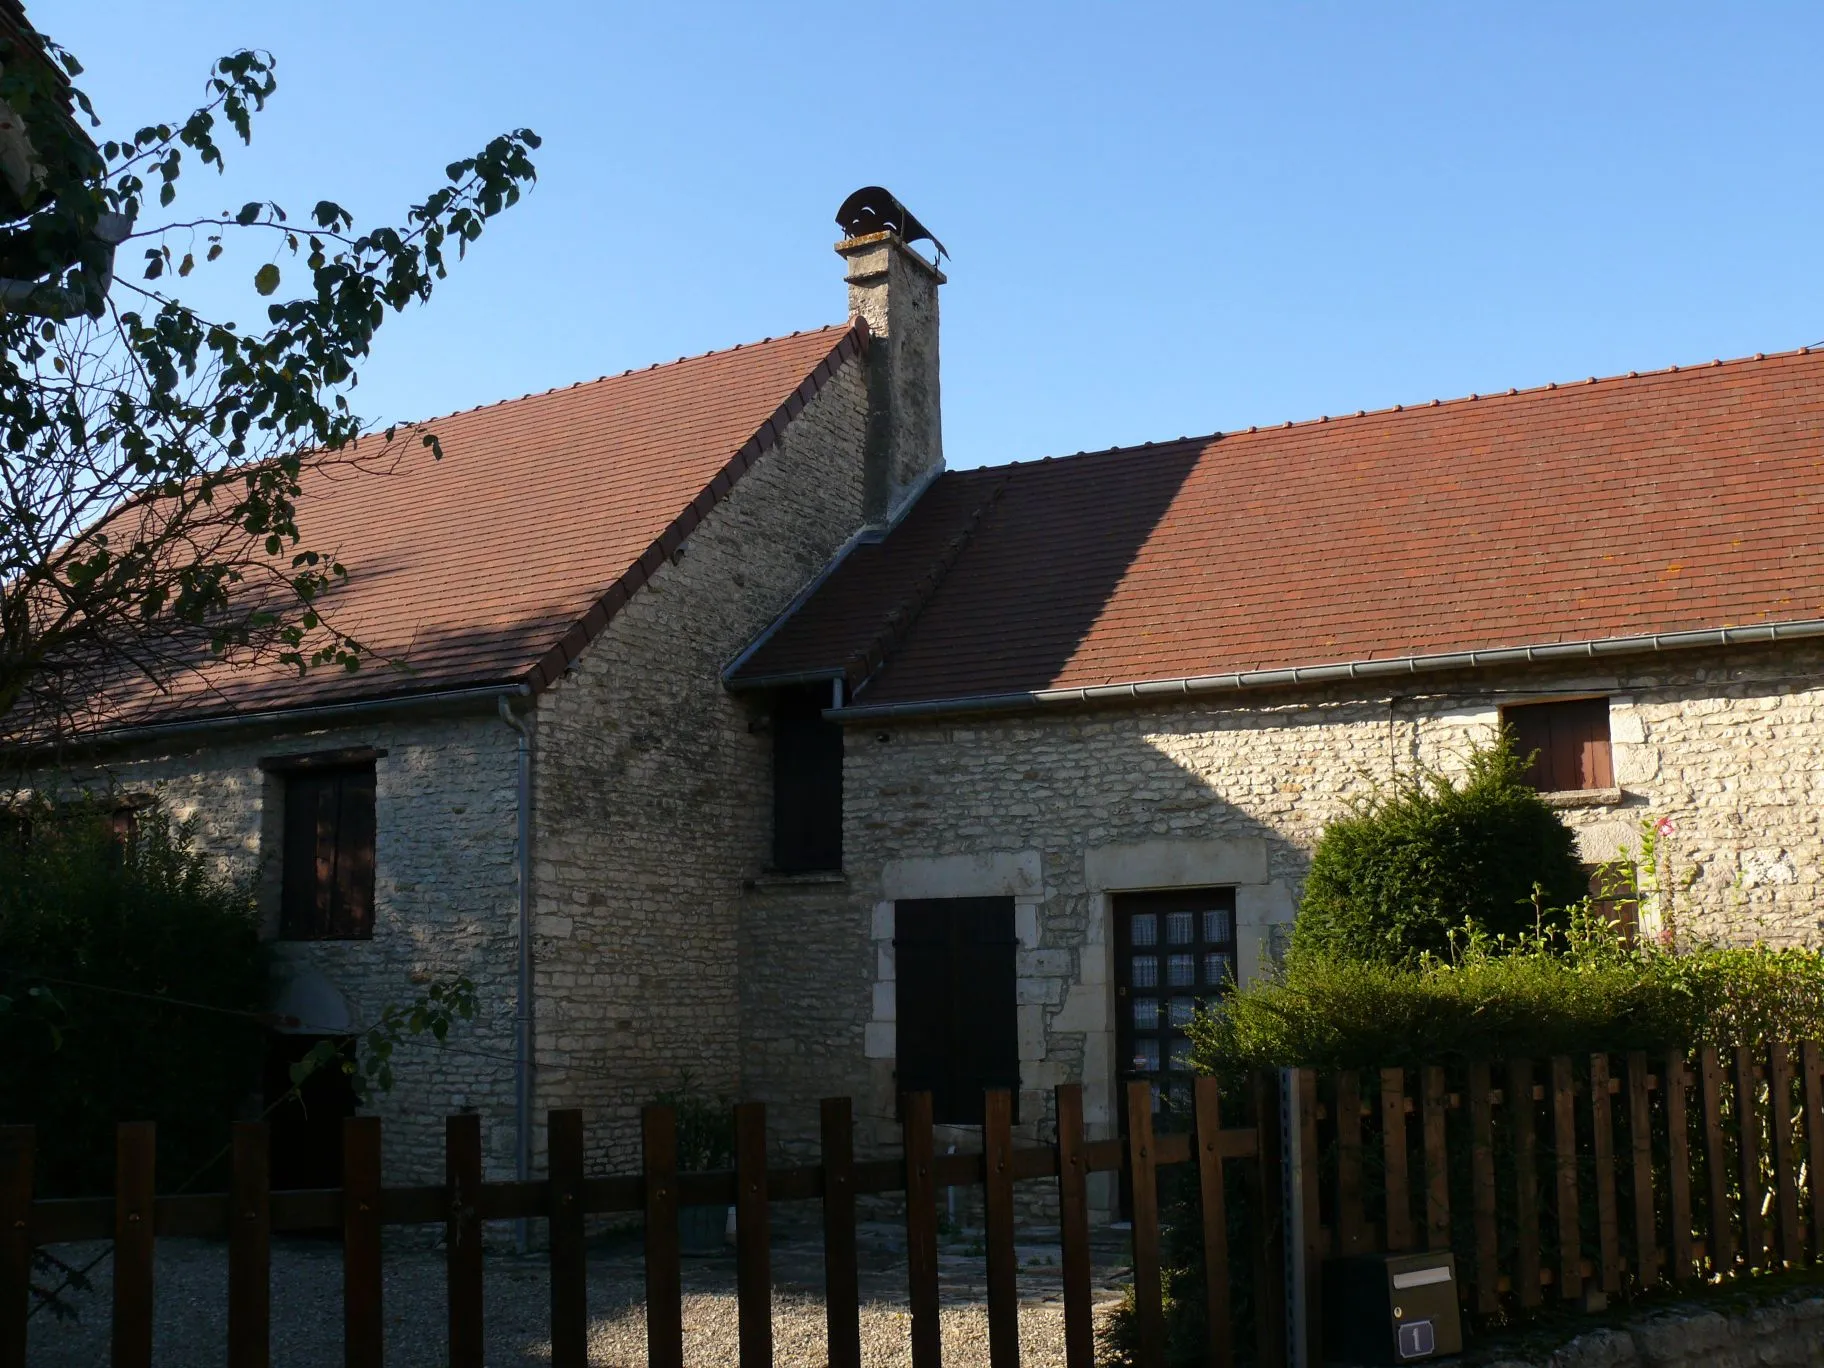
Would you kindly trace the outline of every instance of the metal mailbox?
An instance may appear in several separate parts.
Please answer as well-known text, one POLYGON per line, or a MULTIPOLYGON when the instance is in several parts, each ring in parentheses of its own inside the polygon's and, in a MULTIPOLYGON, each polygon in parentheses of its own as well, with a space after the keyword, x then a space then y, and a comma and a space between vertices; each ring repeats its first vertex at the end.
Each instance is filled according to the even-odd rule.
POLYGON ((1448 1252, 1339 1257, 1323 1265, 1324 1359, 1332 1364, 1395 1365, 1456 1354, 1463 1348, 1454 1257, 1448 1252))

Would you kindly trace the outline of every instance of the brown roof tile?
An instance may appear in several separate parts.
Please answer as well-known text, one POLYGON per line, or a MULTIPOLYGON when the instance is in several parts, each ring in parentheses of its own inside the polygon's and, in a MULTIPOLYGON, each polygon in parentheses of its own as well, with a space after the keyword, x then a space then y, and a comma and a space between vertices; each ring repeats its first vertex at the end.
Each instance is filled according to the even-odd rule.
POLYGON ((786 673, 845 670, 861 705, 917 702, 1824 617, 1824 354, 1806 352, 1390 410, 942 476, 884 542, 856 548, 796 612, 730 673, 736 687, 786 673), (978 521, 935 587, 915 588, 973 516, 978 521), (853 667, 882 636, 891 641, 883 666, 853 667), (915 621, 903 622, 909 594, 918 597, 915 621))
POLYGON ((353 674, 323 668, 300 679, 280 667, 209 667, 181 677, 168 695, 138 681, 109 699, 100 714, 118 725, 515 681, 550 684, 774 441, 792 412, 867 341, 860 321, 717 352, 459 413, 430 423, 446 453, 439 462, 412 442, 386 470, 337 467, 307 474, 297 518, 308 546, 333 553, 349 568, 350 580, 331 595, 326 615, 380 658, 353 674))

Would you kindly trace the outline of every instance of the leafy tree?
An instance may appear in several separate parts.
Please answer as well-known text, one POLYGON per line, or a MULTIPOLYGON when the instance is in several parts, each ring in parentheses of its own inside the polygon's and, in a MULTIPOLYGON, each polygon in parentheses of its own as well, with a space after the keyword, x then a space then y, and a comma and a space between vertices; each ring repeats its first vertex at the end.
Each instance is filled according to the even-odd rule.
POLYGON ((359 368, 387 316, 428 298, 449 267, 534 180, 532 131, 510 131, 446 168, 446 182, 405 212, 403 224, 358 230, 348 210, 323 199, 298 223, 277 203, 255 201, 221 213, 177 214, 181 172, 195 166, 223 168, 226 131, 244 143, 276 84, 270 55, 242 50, 212 67, 203 105, 181 121, 108 136, 73 78, 82 67, 48 39, 42 49, 0 50, 0 481, 0 743, 65 735, 111 681, 168 682, 201 661, 275 659, 297 668, 359 666, 363 646, 335 628, 323 597, 348 571, 310 543, 296 521, 301 477, 326 463, 382 460, 419 441, 441 455, 434 432, 417 426, 376 428, 350 406, 359 368), (254 291, 270 301, 257 328, 206 317, 179 297, 183 281, 210 267, 248 271, 254 291), (136 264, 138 280, 113 277, 115 257, 136 264), (282 293, 293 263, 303 267, 295 296, 282 293))
POLYGON ((1473 750, 1461 785, 1438 773, 1418 772, 1371 798, 1325 829, 1313 856, 1293 934, 1293 954, 1317 952, 1335 958, 1397 964, 1449 953, 1451 933, 1466 928, 1490 937, 1514 937, 1537 929, 1588 894, 1587 878, 1576 857, 1573 834, 1523 779, 1524 766, 1505 735, 1494 747, 1473 750))

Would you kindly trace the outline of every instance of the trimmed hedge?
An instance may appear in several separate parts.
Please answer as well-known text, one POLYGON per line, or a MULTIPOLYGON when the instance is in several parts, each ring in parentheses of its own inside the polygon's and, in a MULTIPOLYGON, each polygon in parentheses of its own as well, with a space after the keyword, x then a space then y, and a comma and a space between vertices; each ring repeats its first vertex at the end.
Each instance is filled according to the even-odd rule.
POLYGON ((140 810, 135 830, 123 843, 102 810, 42 810, 0 843, 0 1063, 0 1123, 32 1123, 40 1129, 38 1189, 54 1195, 111 1191, 115 1122, 148 1119, 158 1123, 161 1190, 191 1178, 225 1144, 228 1124, 257 1093, 264 1046, 262 1025, 244 1014, 267 1009, 268 954, 260 942, 250 890, 221 878, 191 844, 191 831, 155 807, 140 810), (146 997, 168 997, 200 1007, 162 1006, 146 997))
POLYGON ((1494 747, 1472 750, 1463 782, 1420 770, 1357 805, 1355 812, 1327 826, 1315 850, 1293 934, 1295 948, 1316 954, 1397 965, 1448 952, 1451 932, 1468 924, 1485 935, 1514 937, 1553 922, 1560 910, 1587 896, 1587 878, 1576 857, 1573 833, 1523 780, 1524 767, 1505 734, 1494 747))
POLYGON ((1507 942, 1471 941, 1454 961, 1428 960, 1411 969, 1293 950, 1282 971, 1232 995, 1193 1028, 1195 1062, 1208 1071, 1294 1066, 1330 1069, 1658 1048, 1675 1045, 1719 1046, 1824 1037, 1824 953, 1807 949, 1701 945, 1683 950, 1623 944, 1608 923, 1574 910, 1564 931, 1551 928, 1507 942))

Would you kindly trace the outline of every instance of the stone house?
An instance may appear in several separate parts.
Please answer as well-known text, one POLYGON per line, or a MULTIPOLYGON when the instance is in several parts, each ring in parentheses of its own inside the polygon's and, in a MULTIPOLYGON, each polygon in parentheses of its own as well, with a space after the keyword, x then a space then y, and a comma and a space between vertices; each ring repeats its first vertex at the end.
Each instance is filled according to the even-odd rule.
POLYGON ((756 1096, 853 1091, 882 1115, 908 1080, 950 1092, 954 1119, 983 1082, 1019 1088, 1021 1117, 1043 1124, 1050 1085, 1082 1080, 1091 1124, 1116 1128, 1124 1076, 1182 1083, 1182 1019, 1229 973, 1246 983, 1287 932, 1315 838, 1350 801, 1418 763, 1448 771, 1508 724, 1591 865, 1640 853, 1643 827, 1660 828, 1644 917, 1698 936, 1819 944, 1824 648, 1824 354, 1807 350, 944 474, 884 536, 865 534, 727 674, 738 693, 827 681, 843 743, 840 878, 758 881, 743 917, 744 1086, 756 1096), (1009 966, 998 980, 969 974, 965 963, 999 953, 1009 966), (805 1040, 844 1042, 847 1056, 806 1058, 805 1040))
POLYGON ((818 1097, 853 1095, 863 1149, 894 1146, 897 1092, 927 1086, 963 1146, 981 1085, 1014 1087, 1021 1127, 1043 1133, 1051 1085, 1083 1081, 1093 1130, 1116 1130, 1121 1079, 1140 1074, 1173 1088, 1190 1004, 1261 970, 1287 931, 1315 837, 1351 801, 1415 762, 1448 768, 1504 722, 1518 732, 1591 863, 1637 847, 1643 822, 1669 821, 1656 914, 1708 935, 1817 943, 1824 662, 1824 354, 1810 351, 1378 411, 1030 463, 943 472, 936 267, 879 218, 845 225, 850 322, 471 411, 437 422, 446 458, 308 490, 299 521, 354 570, 336 611, 397 666, 300 681, 244 670, 121 707, 59 781, 162 790, 225 859, 254 873, 288 972, 279 1001, 318 1033, 347 1031, 430 975, 466 972, 482 987, 486 1015, 453 1052, 425 1052, 384 1103, 393 1169, 434 1170, 445 1110, 482 1110, 497 1172, 536 1168, 544 1109, 579 1104, 608 1165, 635 1161, 638 1108, 688 1069, 709 1091, 761 1098, 786 1150, 815 1140, 818 1097))

